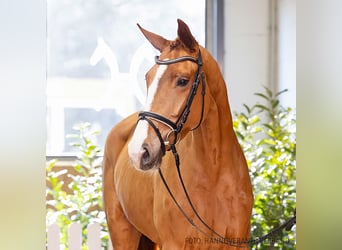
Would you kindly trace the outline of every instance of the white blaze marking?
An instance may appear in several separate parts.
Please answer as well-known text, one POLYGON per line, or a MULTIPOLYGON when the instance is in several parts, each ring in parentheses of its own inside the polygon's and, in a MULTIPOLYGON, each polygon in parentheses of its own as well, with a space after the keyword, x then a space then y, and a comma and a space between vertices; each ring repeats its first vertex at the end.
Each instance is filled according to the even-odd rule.
MULTIPOLYGON (((140 120, 137 125, 132 138, 128 146, 128 152, 130 157, 134 164, 134 165, 138 166, 139 164, 139 159, 138 159, 140 151, 142 150, 142 145, 146 138, 147 138, 148 126, 148 122, 143 120, 140 120)), ((150 111, 154 98, 158 88, 159 82, 165 71, 167 67, 167 65, 160 65, 157 70, 156 74, 148 90, 146 102, 144 109, 144 111, 150 111)))

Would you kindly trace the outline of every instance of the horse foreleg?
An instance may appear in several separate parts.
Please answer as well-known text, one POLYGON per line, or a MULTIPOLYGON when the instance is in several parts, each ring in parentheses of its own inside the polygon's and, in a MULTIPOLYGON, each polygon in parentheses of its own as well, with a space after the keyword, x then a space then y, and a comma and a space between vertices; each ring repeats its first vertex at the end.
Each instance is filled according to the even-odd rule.
POLYGON ((103 166, 103 193, 104 207, 109 231, 113 246, 115 250, 138 249, 141 233, 137 231, 133 225, 129 223, 123 211, 120 203, 117 197, 114 180, 114 168, 119 155, 121 151, 134 129, 137 118, 137 113, 135 113, 125 119, 116 126, 108 135, 105 148, 103 166))
POLYGON ((138 249, 141 233, 136 230, 128 221, 125 216, 123 212, 120 204, 117 198, 114 186, 113 168, 112 164, 105 153, 103 165, 103 191, 104 207, 109 231, 113 246, 114 250, 121 250, 138 249))

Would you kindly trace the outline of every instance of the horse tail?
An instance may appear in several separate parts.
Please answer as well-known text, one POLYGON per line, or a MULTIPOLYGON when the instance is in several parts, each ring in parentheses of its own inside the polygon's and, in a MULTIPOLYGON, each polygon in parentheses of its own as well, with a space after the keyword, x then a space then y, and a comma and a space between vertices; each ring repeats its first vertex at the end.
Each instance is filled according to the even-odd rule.
POLYGON ((140 239, 138 250, 158 250, 159 248, 157 244, 156 244, 147 237, 144 235, 142 235, 140 239))

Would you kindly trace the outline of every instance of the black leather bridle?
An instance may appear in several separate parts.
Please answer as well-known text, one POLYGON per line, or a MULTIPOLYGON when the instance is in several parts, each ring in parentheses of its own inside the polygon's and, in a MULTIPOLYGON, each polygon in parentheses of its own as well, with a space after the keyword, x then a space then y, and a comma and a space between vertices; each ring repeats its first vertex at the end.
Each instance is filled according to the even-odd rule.
POLYGON ((201 115, 198 123, 196 127, 192 128, 193 130, 199 127, 202 122, 203 118, 204 107, 205 85, 205 80, 204 73, 201 69, 203 64, 200 49, 199 51, 197 59, 193 57, 189 56, 185 56, 173 59, 165 60, 160 60, 158 56, 155 57, 156 64, 161 65, 168 65, 181 62, 188 61, 193 62, 197 64, 197 70, 195 78, 195 81, 194 81, 185 105, 176 122, 173 122, 169 119, 163 116, 153 112, 145 111, 140 112, 139 115, 138 121, 143 120, 147 121, 154 130, 160 140, 161 146, 162 155, 164 155, 166 150, 166 146, 174 145, 178 142, 178 137, 183 127, 186 122, 190 112, 190 109, 197 91, 200 81, 202 84, 202 104, 201 115), (161 134, 159 130, 153 121, 156 121, 163 124, 168 126, 171 130, 167 134, 165 140, 163 139, 161 134), (169 137, 173 134, 174 138, 173 142, 169 142, 169 137))

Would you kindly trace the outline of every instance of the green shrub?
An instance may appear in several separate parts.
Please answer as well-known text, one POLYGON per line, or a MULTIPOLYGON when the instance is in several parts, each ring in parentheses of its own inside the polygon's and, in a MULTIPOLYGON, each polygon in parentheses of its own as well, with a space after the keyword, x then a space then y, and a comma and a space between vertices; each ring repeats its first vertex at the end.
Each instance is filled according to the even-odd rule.
MULTIPOLYGON (((274 95, 269 89, 265 88, 265 93, 256 93, 266 104, 256 104, 251 107, 244 105, 246 112, 235 113, 234 126, 237 135, 246 157, 250 172, 255 200, 253 209, 251 235, 252 238, 257 238, 269 232, 274 228, 279 226, 288 219, 293 216, 296 204, 296 179, 295 175, 296 171, 296 123, 295 112, 290 108, 284 108, 279 103, 279 95, 286 91, 282 91, 274 95)), ((260 245, 258 249, 267 249, 271 246, 275 249, 295 249, 295 230, 283 231, 280 234, 260 245)))
POLYGON ((87 235, 87 228, 88 224, 97 223, 101 225, 102 243, 103 247, 108 238, 105 216, 103 211, 102 188, 102 167, 101 150, 94 142, 96 136, 99 131, 94 131, 89 123, 84 123, 73 127, 78 133, 67 136, 76 140, 71 145, 77 149, 79 153, 73 167, 73 171, 69 171, 70 173, 65 169, 59 170, 56 166, 56 160, 50 161, 47 166, 47 194, 52 199, 47 199, 47 224, 57 223, 61 230, 61 245, 68 250, 68 230, 71 223, 80 223, 82 227, 82 250, 87 249, 86 243, 87 235), (60 177, 67 173, 70 184, 65 183, 60 177))

